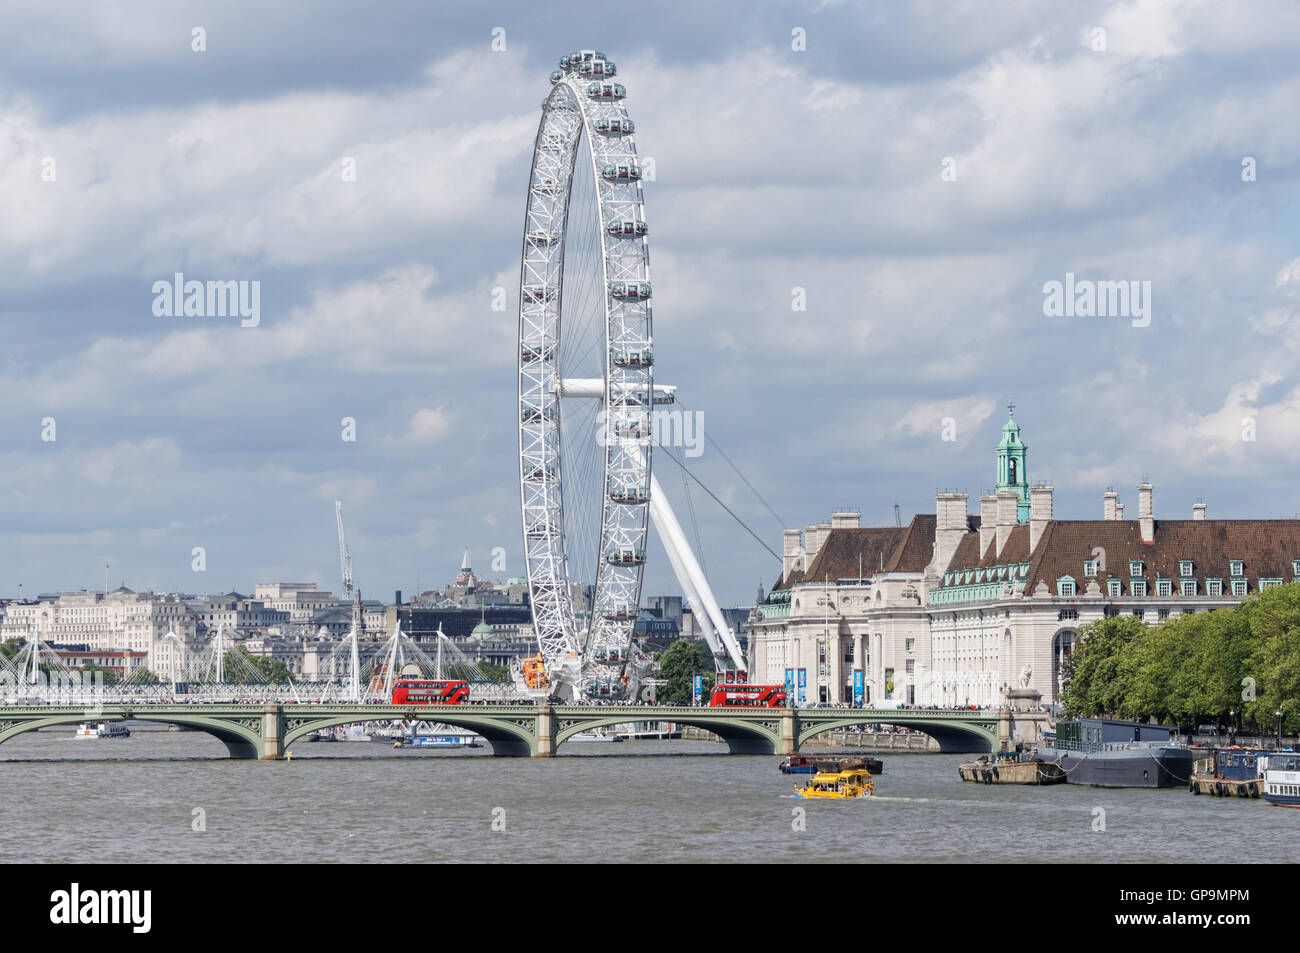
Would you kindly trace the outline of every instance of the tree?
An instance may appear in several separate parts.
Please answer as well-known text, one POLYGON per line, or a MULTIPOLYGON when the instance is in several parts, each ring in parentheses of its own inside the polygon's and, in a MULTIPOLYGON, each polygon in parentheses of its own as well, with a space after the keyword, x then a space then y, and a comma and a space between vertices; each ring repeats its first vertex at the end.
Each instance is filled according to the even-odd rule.
POLYGON ((268 683, 280 683, 290 681, 292 676, 286 665, 281 661, 272 657, 252 656, 242 645, 237 645, 225 654, 224 665, 226 681, 240 680, 235 673, 245 671, 249 665, 268 683))
POLYGON ((137 669, 129 676, 128 681, 130 684, 143 685, 155 685, 161 683, 161 679, 151 670, 147 668, 142 667, 137 669))
POLYGON ((1119 656, 1123 648, 1145 628, 1141 620, 1131 616, 1123 617, 1116 616, 1104 618, 1081 628, 1075 645, 1072 677, 1061 695, 1067 714, 1073 716, 1094 716, 1117 712, 1124 690, 1119 669, 1119 656))
POLYGON ((704 690, 706 695, 713 685, 715 669, 714 658, 705 640, 692 641, 680 640, 673 643, 657 658, 659 665, 659 677, 662 683, 656 692, 657 700, 671 704, 689 704, 693 696, 693 677, 697 674, 704 674, 704 690))
POLYGON ((94 673, 99 673, 102 677, 102 684, 107 685, 111 685, 116 684, 119 680, 117 674, 113 669, 102 666, 92 662, 87 662, 80 668, 84 678, 87 674, 91 675, 93 680, 94 673))
POLYGON ((1263 731, 1268 732, 1276 725, 1276 710, 1284 711, 1284 730, 1290 733, 1300 730, 1300 605, 1300 583, 1292 583, 1264 590, 1256 600, 1252 600, 1249 625, 1252 642, 1250 654, 1243 667, 1243 677, 1251 677, 1252 683, 1237 689, 1244 697, 1252 693, 1248 690, 1253 687, 1255 698, 1244 700, 1245 709, 1263 731))

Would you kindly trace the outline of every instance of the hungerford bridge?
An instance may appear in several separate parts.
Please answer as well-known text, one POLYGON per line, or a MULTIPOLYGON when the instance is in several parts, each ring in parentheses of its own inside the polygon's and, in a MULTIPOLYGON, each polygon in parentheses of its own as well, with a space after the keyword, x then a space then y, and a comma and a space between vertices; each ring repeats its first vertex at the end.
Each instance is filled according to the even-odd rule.
MULTIPOLYGON (((946 752, 992 751, 1007 748, 1012 735, 1011 710, 724 708, 630 705, 604 706, 542 704, 436 705, 437 722, 474 731, 489 741, 494 755, 548 757, 576 734, 607 726, 636 722, 667 722, 706 729, 727 743, 730 754, 796 754, 802 745, 823 732, 860 725, 883 724, 905 727, 932 735, 946 752)), ((25 732, 88 721, 149 721, 206 731, 224 742, 232 758, 274 760, 284 758, 293 744, 319 729, 371 721, 430 720, 434 706, 339 703, 244 704, 239 702, 198 704, 107 703, 89 708, 83 705, 17 705, 0 707, 0 743, 25 732)))

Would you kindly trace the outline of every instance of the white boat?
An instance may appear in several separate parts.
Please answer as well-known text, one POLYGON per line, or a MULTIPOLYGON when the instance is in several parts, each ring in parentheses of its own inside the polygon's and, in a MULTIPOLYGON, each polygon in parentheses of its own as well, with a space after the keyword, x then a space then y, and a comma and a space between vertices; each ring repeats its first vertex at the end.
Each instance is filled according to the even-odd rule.
POLYGON ((1261 756, 1264 782, 1261 796, 1276 806, 1300 808, 1300 755, 1292 752, 1279 752, 1261 756))
POLYGON ((611 729, 605 728, 598 728, 590 731, 580 732, 570 737, 569 741, 582 742, 613 742, 625 740, 622 737, 614 733, 611 729))
POLYGON ((79 725, 75 736, 79 738, 125 738, 131 735, 125 725, 119 722, 87 722, 79 725))

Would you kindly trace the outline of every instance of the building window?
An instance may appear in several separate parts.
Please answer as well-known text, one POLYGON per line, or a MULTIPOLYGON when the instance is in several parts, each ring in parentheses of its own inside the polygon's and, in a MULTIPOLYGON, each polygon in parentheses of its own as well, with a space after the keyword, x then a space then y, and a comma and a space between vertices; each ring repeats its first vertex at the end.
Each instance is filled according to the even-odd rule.
POLYGON ((1058 614, 1058 621, 1075 620, 1078 618, 1078 611, 1074 609, 1061 609, 1058 614))
POLYGON ((1120 609, 1115 606, 1104 606, 1103 612, 1106 617, 1114 617, 1120 615, 1120 609))
POLYGON ((1298 578, 1300 578, 1300 559, 1293 559, 1293 574, 1298 578))
POLYGON ((1193 562, 1189 560, 1182 560, 1180 563, 1180 575, 1183 577, 1189 577, 1193 575, 1193 562))
POLYGON ((1112 598, 1117 598, 1121 596, 1122 592, 1122 584, 1120 580, 1116 579, 1110 579, 1108 582, 1108 595, 1112 598))
POLYGON ((1243 560, 1230 560, 1230 574, 1234 577, 1239 577, 1243 575, 1243 560))
POLYGON ((1132 616, 1140 620, 1144 618, 1144 610, 1140 608, 1132 609, 1132 616))
POLYGON ((1132 596, 1139 597, 1145 597, 1147 594, 1147 583, 1141 579, 1137 579, 1130 582, 1130 590, 1132 596))
POLYGON ((1263 590, 1274 586, 1278 586, 1282 584, 1282 580, 1279 578, 1261 578, 1259 581, 1259 589, 1263 590))
POLYGON ((915 659, 907 659, 905 662, 905 670, 906 674, 914 674, 915 670, 915 659))
POLYGON ((1243 579, 1234 579, 1231 584, 1232 586, 1232 595, 1236 597, 1244 597, 1247 593, 1247 582, 1243 579))
POLYGON ((1162 608, 1158 610, 1158 616, 1159 620, 1163 621, 1168 619, 1171 611, 1167 608, 1162 608))
POLYGON ((1064 577, 1058 580, 1058 595, 1065 597, 1073 597, 1076 593, 1076 585, 1074 580, 1069 577, 1064 577))
POLYGON ((1197 584, 1195 580, 1183 580, 1181 583, 1181 595, 1186 596, 1193 596, 1197 595, 1197 584))
POLYGON ((1157 579, 1157 596, 1170 596, 1172 593, 1172 581, 1168 579, 1157 579))
POLYGON ((1085 577, 1091 578, 1097 576, 1097 561, 1091 559, 1085 561, 1084 568, 1085 577))
POLYGON ((1206 584, 1206 594, 1210 596, 1222 596, 1223 592, 1223 587, 1222 580, 1218 579, 1207 579, 1206 584))
POLYGON ((905 651, 910 652, 914 651, 914 647, 915 639, 911 638, 905 639, 905 651))
POLYGON ((1143 561, 1137 560, 1130 560, 1129 563, 1131 577, 1138 577, 1144 575, 1144 565, 1143 561))

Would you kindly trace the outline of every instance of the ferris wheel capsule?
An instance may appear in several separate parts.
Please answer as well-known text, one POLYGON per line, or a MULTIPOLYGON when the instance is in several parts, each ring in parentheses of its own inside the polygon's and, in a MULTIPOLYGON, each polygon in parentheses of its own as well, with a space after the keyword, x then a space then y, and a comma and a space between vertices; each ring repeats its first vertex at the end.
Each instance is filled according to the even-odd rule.
POLYGON ((606 227, 606 233, 612 237, 619 238, 628 238, 643 237, 647 232, 646 222, 641 221, 622 220, 610 222, 606 227))
POLYGON ((589 98, 594 100, 609 101, 623 100, 626 96, 626 89, 622 84, 593 82, 586 89, 586 93, 589 98))

